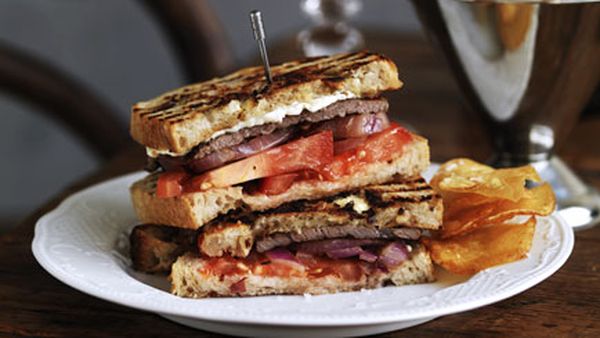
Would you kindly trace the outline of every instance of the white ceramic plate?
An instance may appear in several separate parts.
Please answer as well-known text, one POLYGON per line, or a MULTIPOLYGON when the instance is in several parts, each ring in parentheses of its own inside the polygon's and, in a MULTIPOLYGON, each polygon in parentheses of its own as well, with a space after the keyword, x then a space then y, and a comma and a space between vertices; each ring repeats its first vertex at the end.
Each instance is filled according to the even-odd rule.
POLYGON ((169 294, 166 278, 137 273, 131 269, 128 254, 128 233, 137 221, 130 202, 128 186, 145 174, 140 172, 110 180, 79 192, 66 199, 58 208, 44 216, 37 222, 32 247, 36 259, 49 273, 69 286, 96 297, 126 306, 157 313, 176 322, 201 329, 228 334, 251 336, 354 336, 387 332, 419 324, 437 317, 473 309, 511 297, 539 283, 554 273, 564 264, 572 250, 574 241, 573 232, 562 219, 555 215, 539 219, 532 248, 528 258, 517 262, 489 269, 470 277, 459 277, 439 270, 435 283, 317 296, 273 296, 242 298, 186 299, 169 294))

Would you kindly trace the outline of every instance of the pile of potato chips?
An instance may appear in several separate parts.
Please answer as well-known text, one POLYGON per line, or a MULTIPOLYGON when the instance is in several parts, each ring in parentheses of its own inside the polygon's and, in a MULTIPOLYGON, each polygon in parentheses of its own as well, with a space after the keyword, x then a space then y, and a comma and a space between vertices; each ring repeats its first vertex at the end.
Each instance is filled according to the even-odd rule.
POLYGON ((536 225, 535 215, 544 216, 551 214, 555 208, 555 198, 552 189, 548 183, 541 183, 541 179, 533 167, 529 166, 503 169, 495 169, 468 159, 456 159, 444 163, 431 181, 431 185, 444 199, 444 213, 443 228, 436 237, 425 241, 435 263, 454 273, 461 274, 472 274, 489 267, 514 261, 525 257, 531 246, 536 225), (521 215, 531 215, 524 223, 514 223, 514 218, 521 215))

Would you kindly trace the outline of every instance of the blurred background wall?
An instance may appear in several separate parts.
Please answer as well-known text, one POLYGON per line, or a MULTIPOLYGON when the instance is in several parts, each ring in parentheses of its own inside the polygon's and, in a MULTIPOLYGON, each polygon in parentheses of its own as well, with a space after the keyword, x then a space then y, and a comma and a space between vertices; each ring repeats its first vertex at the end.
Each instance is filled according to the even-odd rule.
MULTIPOLYGON (((129 0, 1 0, 0 5, 0 43, 15 47, 41 58, 84 83, 117 109, 124 124, 128 124, 129 108, 134 102, 152 97, 164 91, 183 84, 183 77, 173 53, 155 20, 139 2, 129 0)), ((100 164, 85 147, 53 121, 43 117, 35 108, 0 91, 0 152, 3 162, 0 168, 2 187, 0 191, 0 231, 9 227, 67 185, 92 172, 100 164)), ((294 35, 311 22, 300 11, 298 1, 260 0, 208 0, 223 24, 238 62, 245 63, 256 57, 256 48, 249 29, 248 12, 254 8, 262 10, 269 40, 275 40, 294 35)), ((363 9, 354 21, 356 25, 390 29, 406 32, 420 32, 420 25, 408 0, 363 0, 363 9)))

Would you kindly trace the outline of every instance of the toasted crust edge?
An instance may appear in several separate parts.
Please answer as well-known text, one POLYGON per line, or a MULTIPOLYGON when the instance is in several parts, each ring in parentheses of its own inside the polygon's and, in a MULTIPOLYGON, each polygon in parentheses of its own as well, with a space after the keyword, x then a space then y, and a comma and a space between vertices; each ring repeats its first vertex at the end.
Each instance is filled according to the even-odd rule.
POLYGON ((162 273, 169 272, 174 261, 180 256, 186 252, 192 250, 195 245, 193 230, 189 230, 158 225, 148 224, 144 224, 133 227, 129 237, 130 249, 130 256, 134 270, 150 273, 162 273))

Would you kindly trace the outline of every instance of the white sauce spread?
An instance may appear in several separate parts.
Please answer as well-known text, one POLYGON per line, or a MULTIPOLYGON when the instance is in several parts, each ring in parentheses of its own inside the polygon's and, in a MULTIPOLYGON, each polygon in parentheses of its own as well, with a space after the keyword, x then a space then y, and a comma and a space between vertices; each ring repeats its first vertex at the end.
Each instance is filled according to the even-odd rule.
MULTIPOLYGON (((311 112, 315 112, 328 106, 336 102, 356 97, 357 96, 350 92, 337 92, 333 94, 319 97, 309 102, 295 102, 289 105, 280 107, 261 116, 255 117, 239 122, 233 127, 215 132, 208 140, 210 140, 227 133, 236 132, 242 129, 261 125, 269 123, 281 123, 286 116, 291 116, 300 115, 305 109, 311 112)), ((167 150, 154 149, 146 146, 147 155, 151 157, 156 157, 160 155, 180 156, 181 155, 167 150)))

